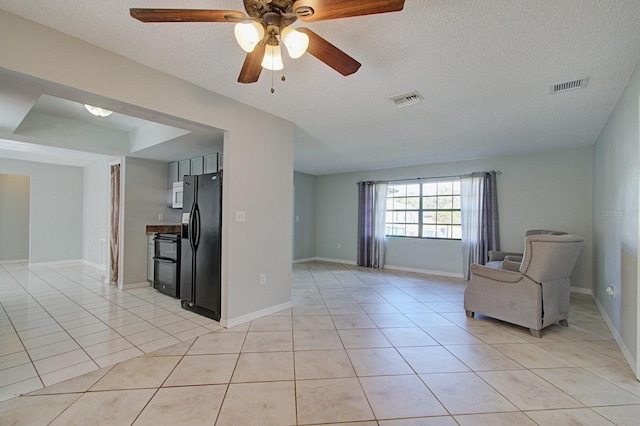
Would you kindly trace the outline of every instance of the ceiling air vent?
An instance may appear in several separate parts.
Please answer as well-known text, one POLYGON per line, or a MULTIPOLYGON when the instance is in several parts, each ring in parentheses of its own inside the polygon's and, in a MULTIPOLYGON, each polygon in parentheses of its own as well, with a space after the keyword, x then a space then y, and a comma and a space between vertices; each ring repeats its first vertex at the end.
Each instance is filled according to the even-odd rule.
POLYGON ((391 97, 390 100, 399 108, 405 107, 419 103, 424 102, 424 98, 419 94, 415 91, 410 92, 402 94, 391 97))
POLYGON ((556 84, 551 87, 551 94, 554 94, 582 88, 586 86, 588 81, 588 76, 580 79, 562 83, 556 84))

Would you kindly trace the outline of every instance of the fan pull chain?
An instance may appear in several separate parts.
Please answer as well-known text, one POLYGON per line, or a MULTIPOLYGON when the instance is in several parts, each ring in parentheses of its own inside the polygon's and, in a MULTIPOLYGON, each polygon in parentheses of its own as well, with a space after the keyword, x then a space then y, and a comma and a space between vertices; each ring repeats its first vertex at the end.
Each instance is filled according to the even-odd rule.
MULTIPOLYGON (((275 92, 274 85, 274 72, 275 71, 271 70, 271 88, 270 90, 272 94, 275 92)), ((284 72, 281 77, 281 81, 286 81, 286 76, 285 78, 284 72)))
POLYGON ((271 70, 271 90, 270 90, 272 94, 275 92, 274 85, 274 70, 271 70))

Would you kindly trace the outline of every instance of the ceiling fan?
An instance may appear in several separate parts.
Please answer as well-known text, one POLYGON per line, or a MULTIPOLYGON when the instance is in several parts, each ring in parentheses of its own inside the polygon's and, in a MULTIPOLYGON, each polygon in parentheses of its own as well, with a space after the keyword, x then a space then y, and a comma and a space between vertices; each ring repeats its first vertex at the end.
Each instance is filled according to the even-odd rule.
POLYGON ((305 22, 310 22, 400 11, 404 6, 404 0, 243 0, 246 13, 233 10, 183 9, 157 9, 131 8, 130 13, 133 18, 145 23, 174 22, 236 22, 235 32, 236 40, 247 54, 238 79, 240 83, 252 83, 257 81, 263 68, 271 70, 283 70, 280 45, 284 43, 291 58, 301 57, 306 51, 327 65, 345 76, 355 73, 360 67, 360 63, 308 28, 294 28, 289 26, 299 19, 305 22))

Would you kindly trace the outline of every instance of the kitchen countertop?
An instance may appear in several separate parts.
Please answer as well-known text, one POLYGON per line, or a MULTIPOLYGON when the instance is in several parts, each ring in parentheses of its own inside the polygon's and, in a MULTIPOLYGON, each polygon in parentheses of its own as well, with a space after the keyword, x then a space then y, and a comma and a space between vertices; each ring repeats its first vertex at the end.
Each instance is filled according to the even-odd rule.
POLYGON ((157 225, 146 225, 146 233, 149 234, 161 233, 168 234, 181 234, 181 225, 177 224, 176 225, 168 224, 159 224, 157 225))

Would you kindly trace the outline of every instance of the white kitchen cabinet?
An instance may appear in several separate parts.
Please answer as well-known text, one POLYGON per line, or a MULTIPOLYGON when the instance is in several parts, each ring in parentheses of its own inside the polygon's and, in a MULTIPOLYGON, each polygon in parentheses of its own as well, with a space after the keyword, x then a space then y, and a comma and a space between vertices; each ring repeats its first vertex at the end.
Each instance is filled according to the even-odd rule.
POLYGON ((147 268, 147 280, 153 283, 154 279, 154 258, 153 260, 155 250, 154 245, 154 240, 155 234, 148 234, 148 245, 147 268))
POLYGON ((191 162, 191 175, 202 175, 204 170, 203 157, 201 156, 199 157, 195 157, 190 160, 191 162))
POLYGON ((187 160, 183 160, 179 161, 178 166, 178 173, 179 181, 182 181, 184 176, 187 175, 191 175, 191 160, 189 159, 185 159, 187 160))

